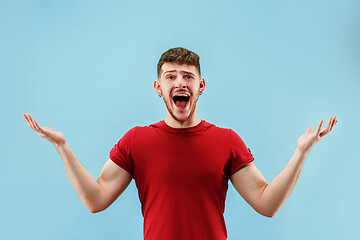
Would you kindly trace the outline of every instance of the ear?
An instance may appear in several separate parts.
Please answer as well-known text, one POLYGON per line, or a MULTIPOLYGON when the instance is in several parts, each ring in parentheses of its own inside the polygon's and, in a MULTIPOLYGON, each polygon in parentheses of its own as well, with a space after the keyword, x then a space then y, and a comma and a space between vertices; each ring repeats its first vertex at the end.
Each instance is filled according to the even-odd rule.
POLYGON ((205 87, 205 82, 204 78, 201 78, 200 81, 200 90, 199 88, 200 92, 201 93, 204 91, 205 87))
POLYGON ((158 95, 161 95, 160 82, 159 80, 155 80, 154 83, 154 88, 158 95))

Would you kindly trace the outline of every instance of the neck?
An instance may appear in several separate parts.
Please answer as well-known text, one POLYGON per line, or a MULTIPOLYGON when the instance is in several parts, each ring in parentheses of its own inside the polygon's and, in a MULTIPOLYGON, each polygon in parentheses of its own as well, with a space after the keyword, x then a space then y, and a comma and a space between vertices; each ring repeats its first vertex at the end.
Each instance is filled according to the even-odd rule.
POLYGON ((173 128, 188 128, 193 127, 197 125, 201 122, 201 120, 197 115, 195 112, 192 117, 185 121, 179 121, 175 119, 169 114, 167 114, 167 116, 164 120, 167 125, 173 128))

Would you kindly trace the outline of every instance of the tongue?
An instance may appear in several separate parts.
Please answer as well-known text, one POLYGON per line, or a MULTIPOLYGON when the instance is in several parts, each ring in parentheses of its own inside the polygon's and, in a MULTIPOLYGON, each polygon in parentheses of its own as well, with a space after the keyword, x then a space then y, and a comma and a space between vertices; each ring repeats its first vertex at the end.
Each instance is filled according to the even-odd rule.
POLYGON ((176 101, 175 103, 177 107, 182 107, 182 108, 186 107, 186 101, 176 101))

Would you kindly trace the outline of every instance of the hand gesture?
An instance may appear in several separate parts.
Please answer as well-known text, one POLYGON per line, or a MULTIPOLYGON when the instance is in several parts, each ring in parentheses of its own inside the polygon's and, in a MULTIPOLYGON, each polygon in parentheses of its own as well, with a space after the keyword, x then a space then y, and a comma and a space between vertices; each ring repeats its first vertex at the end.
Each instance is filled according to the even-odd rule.
POLYGON ((318 126, 318 127, 314 133, 310 133, 313 131, 313 127, 309 127, 303 135, 297 140, 298 148, 301 151, 306 152, 308 153, 316 143, 320 141, 323 137, 329 133, 337 122, 336 117, 337 116, 333 117, 330 117, 327 127, 321 130, 321 125, 322 127, 323 120, 321 120, 318 126))
POLYGON ((24 117, 26 122, 28 123, 29 127, 39 134, 39 135, 47 140, 56 146, 63 144, 65 144, 65 139, 64 135, 60 132, 52 129, 49 127, 40 127, 36 121, 36 120, 31 118, 30 114, 23 114, 24 117))

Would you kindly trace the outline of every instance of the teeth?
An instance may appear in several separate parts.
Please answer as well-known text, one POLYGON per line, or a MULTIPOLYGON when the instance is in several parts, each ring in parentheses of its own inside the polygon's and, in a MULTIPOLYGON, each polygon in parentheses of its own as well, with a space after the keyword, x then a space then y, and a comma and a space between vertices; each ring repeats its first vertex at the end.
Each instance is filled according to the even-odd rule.
POLYGON ((190 95, 184 94, 178 94, 174 96, 181 96, 188 97, 190 95))

